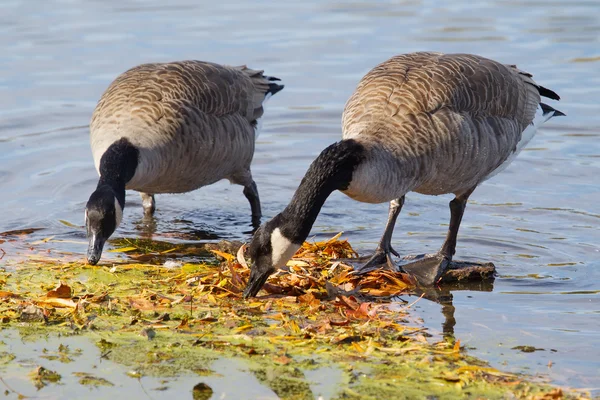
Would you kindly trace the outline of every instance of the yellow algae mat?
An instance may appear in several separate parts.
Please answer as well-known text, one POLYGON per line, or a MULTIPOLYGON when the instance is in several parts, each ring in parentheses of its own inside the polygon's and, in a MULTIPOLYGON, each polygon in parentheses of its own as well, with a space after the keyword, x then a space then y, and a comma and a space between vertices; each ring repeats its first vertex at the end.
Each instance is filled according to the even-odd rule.
MULTIPOLYGON (((214 257, 206 263, 177 263, 178 247, 154 249, 147 242, 144 248, 133 240, 124 241, 117 250, 139 260, 152 259, 143 255, 170 255, 170 261, 158 264, 118 262, 97 266, 47 259, 40 256, 0 269, 0 329, 18 329, 22 336, 34 340, 39 335, 84 335, 97 344, 104 358, 129 367, 140 376, 176 376, 180 374, 211 375, 210 363, 221 358, 242 358, 260 382, 284 399, 314 398, 303 370, 326 366, 338 368, 343 376, 334 398, 347 399, 422 398, 512 398, 543 399, 576 398, 585 395, 556 388, 529 377, 504 373, 468 355, 457 339, 432 337, 411 313, 411 303, 401 301, 397 296, 411 294, 414 288, 410 278, 400 273, 377 270, 359 278, 341 259, 354 258, 356 254, 347 241, 340 240, 339 235, 328 241, 304 244, 284 270, 271 277, 258 298, 245 300, 240 296, 250 273, 242 252, 226 246, 212 250, 214 257)), ((40 367, 32 371, 31 380, 37 387, 60 384, 61 374, 40 367)), ((3 351, 0 343, 0 375, 18 355, 3 351)), ((79 381, 100 386, 106 384, 101 376, 85 376, 79 381)), ((210 398, 211 388, 203 384, 197 398, 210 398)), ((12 392, 8 384, 5 393, 12 392)))

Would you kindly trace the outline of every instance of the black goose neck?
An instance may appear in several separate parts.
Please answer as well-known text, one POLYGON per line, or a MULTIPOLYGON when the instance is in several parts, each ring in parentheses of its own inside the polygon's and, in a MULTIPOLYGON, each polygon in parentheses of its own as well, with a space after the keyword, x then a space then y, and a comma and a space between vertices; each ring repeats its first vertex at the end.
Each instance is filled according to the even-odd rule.
POLYGON ((365 148, 355 140, 347 139, 333 144, 323 150, 317 158, 312 162, 288 206, 281 214, 285 223, 282 229, 283 234, 295 243, 301 243, 307 238, 314 223, 325 201, 334 190, 346 190, 350 184, 354 170, 363 161, 365 148))
POLYGON ((125 196, 125 186, 134 176, 138 164, 139 156, 139 151, 127 138, 122 138, 111 144, 101 157, 99 171, 100 169, 100 178, 97 186, 97 190, 103 186, 109 186, 113 191, 122 208, 124 208, 125 196))

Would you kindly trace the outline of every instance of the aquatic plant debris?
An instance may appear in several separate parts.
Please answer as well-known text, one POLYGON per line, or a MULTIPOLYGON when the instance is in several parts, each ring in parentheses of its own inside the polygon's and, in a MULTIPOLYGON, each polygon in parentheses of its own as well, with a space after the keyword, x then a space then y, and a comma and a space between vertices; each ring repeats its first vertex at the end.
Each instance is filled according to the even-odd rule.
MULTIPOLYGON (((401 301, 398 296, 407 296, 415 290, 412 280, 405 274, 386 271, 375 271, 360 277, 340 259, 351 259, 357 255, 348 242, 338 236, 326 241, 305 243, 284 270, 277 272, 268 282, 258 298, 244 300, 241 295, 250 273, 238 245, 227 242, 211 247, 213 258, 207 262, 186 262, 165 268, 161 257, 158 264, 130 262, 126 259, 98 266, 84 264, 82 255, 70 260, 36 256, 0 269, 0 329, 15 328, 29 339, 45 335, 87 335, 100 350, 101 357, 130 367, 127 377, 159 376, 171 377, 183 374, 212 375, 210 365, 215 359, 234 358, 243 360, 259 382, 269 387, 280 398, 291 399, 316 398, 303 371, 328 366, 339 369, 344 374, 334 398, 363 399, 401 397, 503 398, 552 399, 586 397, 582 394, 555 388, 531 377, 504 373, 467 354, 458 339, 432 337, 410 311, 411 305, 401 301)), ((44 353, 42 359, 66 361, 86 355, 65 346, 44 353)), ((77 374, 81 385, 92 385, 97 389, 119 383, 85 371, 77 374)), ((62 372, 47 376, 40 370, 31 378, 39 388, 56 381, 62 372)), ((213 389, 201 382, 187 391, 197 398, 210 398, 213 389)), ((1 356, 0 371, 19 361, 18 354, 1 356)), ((168 249, 163 241, 160 250, 177 259, 180 244, 168 249)), ((141 249, 130 243, 125 248, 127 258, 135 258, 141 249)), ((144 241, 143 254, 157 253, 150 242, 144 241)))

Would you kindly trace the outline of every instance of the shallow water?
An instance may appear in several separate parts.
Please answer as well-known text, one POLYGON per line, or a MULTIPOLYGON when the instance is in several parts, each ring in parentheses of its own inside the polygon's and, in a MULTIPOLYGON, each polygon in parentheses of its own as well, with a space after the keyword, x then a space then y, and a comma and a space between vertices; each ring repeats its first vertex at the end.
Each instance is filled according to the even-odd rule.
MULTIPOLYGON (((84 231, 61 223, 83 224, 83 207, 97 180, 89 149, 87 124, 98 97, 117 74, 142 62, 200 59, 259 68, 284 80, 287 88, 270 101, 252 168, 267 218, 284 208, 310 162, 324 147, 340 138, 340 118, 344 104, 360 78, 373 66, 397 53, 421 50, 476 53, 519 66, 535 74, 537 81, 561 94, 562 102, 554 105, 569 116, 550 121, 508 169, 475 190, 463 222, 457 252, 459 259, 493 261, 500 272, 491 291, 457 291, 453 293, 455 336, 472 348, 471 354, 490 360, 495 367, 546 375, 556 383, 600 391, 600 185, 600 107, 600 18, 596 1, 507 1, 453 2, 445 7, 434 1, 358 2, 325 1, 283 2, 227 2, 205 3, 182 0, 168 4, 156 1, 137 2, 4 1, 0 21, 0 188, 3 208, 0 231, 36 227, 45 228, 30 235, 31 241, 52 237, 47 246, 56 251, 85 253, 84 231), (532 345, 546 350, 525 354, 511 348, 520 345, 532 345)), ((136 237, 154 232, 154 238, 170 240, 248 239, 249 209, 240 187, 221 182, 190 194, 157 196, 158 215, 151 227, 141 219, 141 203, 136 193, 129 193, 124 221, 116 235, 136 237)), ((360 252, 372 251, 382 233, 388 206, 357 203, 336 192, 327 202, 312 231, 319 238, 342 231, 360 252)), ((394 236, 394 246, 405 255, 433 251, 444 241, 450 196, 429 197, 409 194, 394 236)), ((441 331, 444 318, 440 305, 422 299, 416 309, 431 329, 441 331)), ((28 250, 3 246, 9 252, 0 262, 9 264, 28 250)))

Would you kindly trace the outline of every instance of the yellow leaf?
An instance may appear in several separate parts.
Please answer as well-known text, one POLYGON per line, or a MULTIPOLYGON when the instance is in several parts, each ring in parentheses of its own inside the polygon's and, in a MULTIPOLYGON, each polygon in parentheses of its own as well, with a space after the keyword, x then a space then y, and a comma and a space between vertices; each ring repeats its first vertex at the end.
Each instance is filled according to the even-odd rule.
POLYGON ((342 236, 343 232, 340 232, 325 242, 326 244, 330 244, 336 242, 342 236))
POLYGON ((228 279, 226 278, 222 279, 216 286, 221 287, 223 287, 227 285, 228 283, 228 279))
POLYGON ((290 267, 310 267, 310 265, 309 263, 304 261, 296 260, 291 259, 291 260, 288 261, 286 265, 290 267))
POLYGON ((129 246, 125 247, 117 248, 109 250, 107 251, 109 252, 128 252, 130 251, 137 250, 137 248, 132 246, 129 246))
POLYGON ((248 325, 244 325, 234 328, 232 331, 235 333, 240 333, 248 330, 252 328, 254 326, 251 324, 246 324, 248 325))
POLYGON ((357 351, 364 354, 365 350, 360 344, 356 342, 352 342, 351 344, 353 348, 357 351))
POLYGON ((173 248, 168 250, 166 250, 161 252, 160 254, 165 254, 170 253, 179 249, 176 247, 173 248))
POLYGON ((227 261, 230 262, 234 260, 235 258, 235 256, 234 255, 223 252, 216 250, 211 250, 212 253, 223 258, 227 261))
POLYGON ((52 236, 39 240, 35 241, 30 244, 35 245, 36 245, 49 242, 51 240, 56 236, 52 236))
POLYGON ((64 225, 73 228, 80 228, 80 226, 78 226, 65 220, 59 219, 58 221, 64 225))
POLYGON ((59 308, 75 308, 78 304, 69 299, 57 298, 43 298, 34 302, 38 305, 45 306, 49 306, 59 308))
POLYGON ((297 323, 296 322, 292 320, 293 321, 289 321, 287 325, 292 332, 296 333, 296 334, 301 332, 301 330, 297 323))

